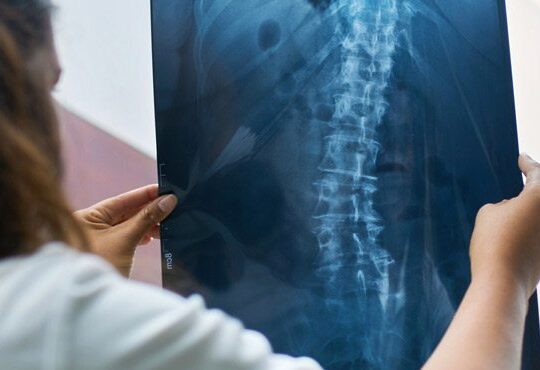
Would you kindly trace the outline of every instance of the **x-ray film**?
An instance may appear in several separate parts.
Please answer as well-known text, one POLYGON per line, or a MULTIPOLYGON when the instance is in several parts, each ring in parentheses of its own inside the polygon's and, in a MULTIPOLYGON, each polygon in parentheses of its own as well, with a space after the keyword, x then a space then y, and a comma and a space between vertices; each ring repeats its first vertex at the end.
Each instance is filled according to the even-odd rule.
MULTIPOLYGON (((201 294, 210 306, 222 309, 267 336, 276 352, 313 357, 329 370, 356 369, 418 369, 431 354, 452 319, 470 281, 468 246, 477 210, 484 204, 515 196, 523 186, 517 166, 518 149, 504 0, 153 0, 152 5, 154 69, 160 191, 179 195, 180 206, 162 226, 163 286, 184 295, 201 294)), ((524 369, 538 369, 538 320, 531 314, 525 344, 524 369)))

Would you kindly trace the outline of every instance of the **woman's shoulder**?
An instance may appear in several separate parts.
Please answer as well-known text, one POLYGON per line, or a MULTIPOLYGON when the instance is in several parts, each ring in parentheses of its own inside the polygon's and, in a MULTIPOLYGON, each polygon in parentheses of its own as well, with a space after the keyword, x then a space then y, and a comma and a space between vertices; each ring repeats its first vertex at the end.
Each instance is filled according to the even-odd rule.
MULTIPOLYGON (((53 362, 55 369, 73 369, 71 361, 78 357, 86 359, 96 366, 75 366, 79 368, 127 368, 131 367, 109 365, 120 358, 122 347, 136 339, 139 344, 147 339, 140 331, 141 326, 148 327, 149 323, 171 316, 171 312, 181 322, 189 322, 194 313, 204 311, 204 303, 199 297, 185 299, 177 295, 149 285, 130 281, 121 276, 109 263, 97 256, 79 252, 61 243, 52 243, 42 247, 39 251, 31 255, 14 257, 0 261, 0 317, 5 318, 0 323, 0 331, 3 339, 0 348, 0 357, 13 364, 33 360, 26 354, 41 352, 39 356, 53 362), (99 355, 90 356, 85 349, 99 349, 99 355), (102 344, 112 338, 116 339, 106 348, 101 348, 102 344)), ((39 368, 30 363, 26 367, 21 364, 20 368, 39 368)))
POLYGON ((25 280, 32 281, 33 285, 53 284, 58 292, 63 285, 81 282, 98 277, 106 277, 112 279, 118 278, 117 274, 112 266, 102 259, 94 255, 79 252, 68 246, 59 242, 52 242, 43 246, 33 254, 17 256, 5 259, 0 261, 0 286, 4 286, 9 283, 16 284, 20 286, 22 292, 25 280))
MULTIPOLYGON (((165 291, 160 288, 128 280, 121 276, 112 265, 100 257, 93 254, 80 252, 62 243, 55 242, 44 245, 36 252, 30 255, 13 257, 0 261, 0 292, 10 285, 14 286, 12 300, 17 296, 26 295, 28 286, 36 287, 40 292, 46 292, 49 299, 53 297, 57 300, 65 298, 69 300, 77 299, 96 294, 118 296, 135 294, 139 296, 151 295, 163 305, 164 301, 176 306, 183 299, 177 295, 165 291)), ((36 294, 35 298, 41 296, 36 294)))
POLYGON ((62 243, 49 243, 32 255, 13 257, 0 261, 0 312, 11 307, 43 307, 42 313, 55 314, 75 310, 75 317, 85 312, 99 313, 107 310, 112 315, 127 316, 121 310, 131 304, 145 302, 134 307, 130 307, 130 312, 135 312, 139 309, 147 314, 162 312, 171 309, 179 310, 193 308, 201 309, 205 304, 199 296, 186 299, 157 287, 128 280, 119 274, 113 266, 100 257, 89 253, 82 253, 62 243))

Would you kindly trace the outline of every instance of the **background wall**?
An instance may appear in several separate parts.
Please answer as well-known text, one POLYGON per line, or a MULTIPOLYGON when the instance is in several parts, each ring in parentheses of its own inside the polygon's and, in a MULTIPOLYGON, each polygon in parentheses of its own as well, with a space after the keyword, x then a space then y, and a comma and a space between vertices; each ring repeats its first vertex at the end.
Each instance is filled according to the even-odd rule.
POLYGON ((527 152, 535 158, 540 160, 540 0, 507 0, 510 34, 510 40, 512 57, 519 137, 521 150, 527 152))
MULTIPOLYGON (((100 197, 110 196, 138 185, 157 181, 154 166, 155 151, 150 20, 150 0, 53 0, 58 7, 55 21, 57 44, 64 69, 64 74, 55 94, 58 101, 72 112, 61 115, 69 128, 75 125, 94 125, 102 130, 93 145, 87 143, 84 156, 70 156, 71 177, 68 182, 70 193, 76 205, 80 207, 88 206, 100 197), (88 175, 92 170, 81 171, 89 163, 86 157, 99 156, 101 142, 108 143, 119 152, 117 162, 133 160, 132 148, 151 161, 133 170, 131 178, 127 183, 124 175, 106 181, 101 177, 88 175), (106 139, 107 134, 112 135, 117 141, 106 139), (123 142, 130 145, 130 150, 123 142)), ((519 131, 521 149, 540 160, 540 0, 507 0, 519 131)), ((159 247, 155 244, 150 248, 138 253, 136 277, 150 282, 159 282, 159 247)), ((102 163, 92 162, 95 171, 100 166, 112 166, 106 160, 102 163)), ((70 147, 76 152, 82 144, 70 147)))
POLYGON ((56 93, 57 99, 65 106, 104 130, 151 156, 155 157, 155 147, 150 20, 150 0, 53 0, 58 7, 55 20, 58 51, 64 70, 64 75, 56 93))

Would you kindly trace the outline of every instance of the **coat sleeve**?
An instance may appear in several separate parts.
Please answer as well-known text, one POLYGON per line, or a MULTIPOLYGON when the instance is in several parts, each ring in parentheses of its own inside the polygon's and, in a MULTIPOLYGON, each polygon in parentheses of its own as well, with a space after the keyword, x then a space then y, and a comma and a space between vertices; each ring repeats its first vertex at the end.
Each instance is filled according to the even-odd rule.
POLYGON ((198 370, 322 370, 316 362, 307 358, 294 358, 283 355, 274 354, 268 341, 262 334, 245 329, 239 321, 228 316, 223 311, 206 309, 202 297, 196 296, 187 299, 151 286, 128 281, 118 275, 105 263, 97 258, 85 257, 72 266, 75 270, 73 281, 67 290, 68 297, 63 331, 68 351, 68 368, 89 369, 171 370, 175 369, 198 370))

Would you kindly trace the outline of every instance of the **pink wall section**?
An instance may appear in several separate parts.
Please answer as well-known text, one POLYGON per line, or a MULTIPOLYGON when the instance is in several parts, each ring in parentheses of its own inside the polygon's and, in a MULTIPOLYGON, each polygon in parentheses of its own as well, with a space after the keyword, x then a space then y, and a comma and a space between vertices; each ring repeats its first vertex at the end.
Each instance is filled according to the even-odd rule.
MULTIPOLYGON (((65 167, 64 186, 71 202, 75 209, 85 208, 101 200, 147 184, 156 183, 156 161, 143 154, 132 147, 102 131, 83 119, 59 106, 58 111, 61 127, 65 167)), ((161 271, 159 242, 155 241, 147 246, 139 247, 136 253, 134 268, 131 278, 153 284, 161 285, 161 271)))

